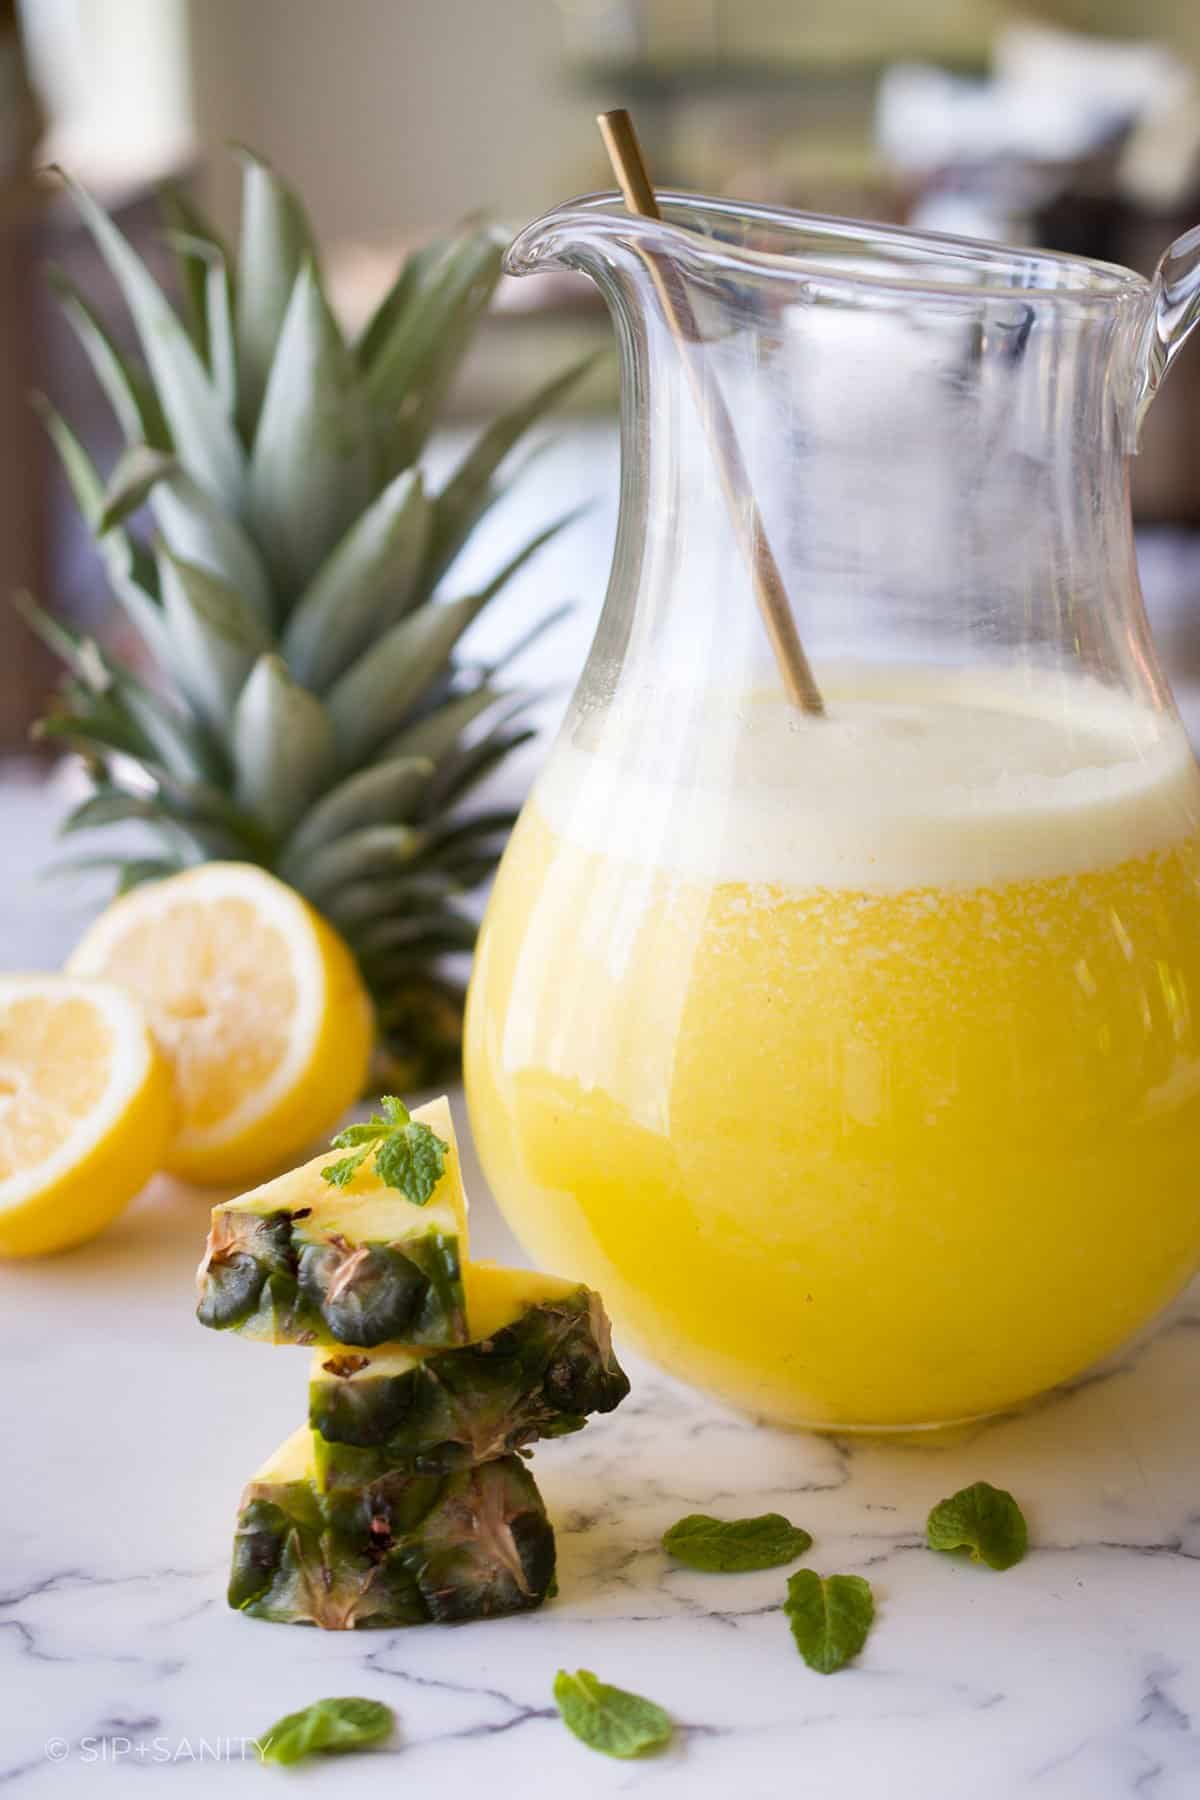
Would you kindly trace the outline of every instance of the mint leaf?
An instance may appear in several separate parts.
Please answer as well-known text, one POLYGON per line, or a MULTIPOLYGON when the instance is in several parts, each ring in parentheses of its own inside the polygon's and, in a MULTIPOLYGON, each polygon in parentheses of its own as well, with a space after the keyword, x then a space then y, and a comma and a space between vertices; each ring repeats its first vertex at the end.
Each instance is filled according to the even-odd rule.
POLYGON ((332 1147, 354 1149, 356 1153, 322 1169, 323 1179, 336 1187, 345 1187, 373 1149, 375 1171, 382 1182, 403 1192, 414 1205, 423 1206, 430 1200, 444 1172, 446 1145, 426 1124, 413 1120, 407 1107, 397 1096, 381 1096, 382 1115, 373 1113, 368 1121, 348 1126, 331 1140, 332 1147))
POLYGON ((385 1184, 401 1190, 414 1205, 423 1206, 429 1201, 443 1174, 446 1146, 426 1124, 411 1122, 388 1134, 380 1144, 375 1156, 376 1173, 385 1184))
POLYGON ((321 1171, 323 1179, 330 1184, 340 1188, 348 1185, 367 1155, 367 1150, 362 1150, 356 1154, 342 1159, 330 1165, 325 1166, 321 1171))
POLYGON ((616 1758, 631 1758, 667 1744, 673 1733, 672 1721, 664 1709, 636 1694, 602 1683, 592 1672, 580 1669, 573 1675, 561 1669, 554 1680, 553 1696, 564 1723, 588 1747, 616 1758))
POLYGON ((926 1528, 927 1541, 932 1549, 948 1552, 966 1548, 974 1561, 982 1561, 994 1570, 1002 1571, 1012 1567, 1024 1557, 1028 1544, 1027 1525, 1019 1506, 1010 1492, 993 1487, 986 1482, 976 1482, 938 1503, 930 1512, 926 1528))
POLYGON ((412 1162, 411 1185, 405 1185, 409 1196, 418 1205, 426 1204, 443 1176, 447 1146, 428 1126, 421 1123, 412 1123, 405 1128, 412 1162))
POLYGON ((869 1583, 860 1576, 835 1575, 825 1578, 806 1568, 790 1577, 784 1607, 798 1651, 810 1668, 824 1674, 836 1672, 861 1651, 874 1619, 874 1601, 869 1583))
POLYGON ((704 1514, 686 1515, 663 1535, 663 1547, 678 1561, 692 1569, 708 1572, 742 1572, 776 1567, 796 1559, 811 1547, 811 1535, 776 1512, 727 1522, 704 1514))
POLYGON ((262 1761, 289 1765, 317 1752, 340 1753, 364 1749, 385 1739, 393 1730, 394 1716, 390 1708, 379 1702, 363 1698, 347 1697, 320 1700, 304 1709, 281 1718, 258 1741, 262 1761))
POLYGON ((382 1126, 376 1118, 369 1122, 353 1124, 340 1132, 331 1139, 331 1148, 349 1148, 374 1142, 380 1137, 382 1126))

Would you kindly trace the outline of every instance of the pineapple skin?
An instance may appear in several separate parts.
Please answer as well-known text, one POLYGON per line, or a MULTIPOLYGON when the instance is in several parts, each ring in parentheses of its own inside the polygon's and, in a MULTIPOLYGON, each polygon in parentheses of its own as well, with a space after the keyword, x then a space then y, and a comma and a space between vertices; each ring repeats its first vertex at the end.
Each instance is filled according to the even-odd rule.
POLYGON ((467 1247, 467 1206, 449 1102, 443 1097, 415 1111, 413 1119, 430 1126, 446 1145, 444 1173, 431 1200, 421 1208, 379 1179, 369 1156, 345 1188, 334 1188, 321 1175, 343 1153, 329 1151, 237 1199, 216 1206, 198 1278, 198 1319, 207 1326, 271 1343, 372 1346, 396 1340, 440 1347, 465 1343, 469 1337, 462 1269, 467 1247))
MULTIPOLYGON (((391 1350, 314 1356, 309 1392, 316 1478, 326 1490, 373 1480, 393 1469, 440 1473, 475 1465, 519 1451, 540 1439, 581 1430, 589 1414, 611 1412, 629 1393, 629 1381, 613 1353, 609 1323, 599 1296, 585 1286, 552 1282, 565 1291, 552 1298, 535 1298, 549 1279, 517 1270, 495 1272, 510 1277, 514 1291, 507 1322, 465 1347, 409 1357, 391 1350), (524 1285, 535 1297, 516 1298, 524 1285)), ((471 1308, 471 1267, 467 1268, 468 1317, 477 1330, 471 1308)))
POLYGON ((273 1622, 311 1624, 323 1629, 389 1628, 431 1622, 461 1622, 504 1616, 537 1608, 554 1590, 555 1538, 534 1480, 516 1456, 442 1476, 390 1472, 372 1481, 321 1494, 308 1461, 306 1474, 296 1467, 305 1461, 304 1432, 287 1441, 282 1452, 294 1451, 281 1467, 274 1457, 245 1490, 238 1518, 228 1594, 230 1607, 273 1622))
POLYGON ((464 1343, 468 1336, 457 1239, 432 1229, 399 1243, 367 1237, 331 1242, 287 1211, 278 1211, 257 1219, 240 1220, 231 1232, 216 1230, 211 1234, 201 1275, 197 1316, 203 1325, 274 1344, 374 1345, 398 1338, 417 1344, 446 1345, 464 1343))

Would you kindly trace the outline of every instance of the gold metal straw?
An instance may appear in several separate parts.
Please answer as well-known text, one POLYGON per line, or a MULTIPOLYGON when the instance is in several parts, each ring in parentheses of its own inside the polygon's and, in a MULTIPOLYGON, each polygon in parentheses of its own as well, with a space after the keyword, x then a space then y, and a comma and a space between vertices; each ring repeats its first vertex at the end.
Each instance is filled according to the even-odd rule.
MULTIPOLYGON (((807 712, 819 716, 825 712, 823 701, 799 637, 783 579, 766 535, 759 507, 753 494, 733 422, 703 354, 702 339, 691 304, 681 285, 670 277, 660 259, 647 252, 646 261, 669 324, 679 343, 698 410, 706 427, 732 524, 750 569, 756 600, 789 698, 807 712)), ((637 215, 657 219, 662 217, 629 112, 619 109, 599 114, 596 120, 627 208, 637 215)))

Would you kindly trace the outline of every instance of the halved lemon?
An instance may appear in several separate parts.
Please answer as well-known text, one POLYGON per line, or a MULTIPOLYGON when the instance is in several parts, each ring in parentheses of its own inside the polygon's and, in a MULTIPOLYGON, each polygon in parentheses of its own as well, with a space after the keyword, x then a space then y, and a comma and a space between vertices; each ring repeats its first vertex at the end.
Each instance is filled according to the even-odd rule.
POLYGON ((88 1240, 123 1209, 161 1164, 172 1125, 171 1075, 154 1042, 143 1011, 135 998, 115 986, 52 975, 0 976, 0 1255, 33 1255, 88 1240))
POLYGON ((116 981, 139 996, 174 1077, 177 1122, 164 1165, 181 1176, 199 1182, 248 1183, 277 1169, 329 1130, 362 1092, 373 1039, 373 1013, 352 954, 334 929, 293 890, 256 865, 212 862, 137 889, 113 903, 91 927, 67 963, 71 973, 116 981))

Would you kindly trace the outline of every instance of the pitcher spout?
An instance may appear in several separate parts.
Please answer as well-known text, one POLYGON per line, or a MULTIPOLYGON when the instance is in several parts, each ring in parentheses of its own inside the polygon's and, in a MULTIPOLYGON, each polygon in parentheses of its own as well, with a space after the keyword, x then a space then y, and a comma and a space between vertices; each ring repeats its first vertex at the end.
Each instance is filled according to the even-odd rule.
POLYGON ((1200 224, 1172 242, 1159 261, 1151 287, 1150 308, 1140 348, 1134 418, 1134 444, 1144 419, 1172 363, 1200 319, 1200 224))
POLYGON ((533 221, 514 238, 505 255, 503 267, 508 275, 519 276, 566 270, 590 272, 601 240, 618 221, 609 216, 609 207, 614 215, 620 213, 621 197, 615 193, 590 195, 557 206, 533 221))
POLYGON ((506 274, 517 277, 548 272, 570 266, 565 256, 571 235, 567 221, 575 209, 560 206, 532 221, 520 231, 508 246, 503 259, 503 269, 506 274))

